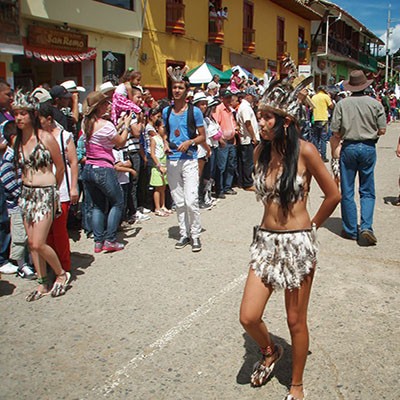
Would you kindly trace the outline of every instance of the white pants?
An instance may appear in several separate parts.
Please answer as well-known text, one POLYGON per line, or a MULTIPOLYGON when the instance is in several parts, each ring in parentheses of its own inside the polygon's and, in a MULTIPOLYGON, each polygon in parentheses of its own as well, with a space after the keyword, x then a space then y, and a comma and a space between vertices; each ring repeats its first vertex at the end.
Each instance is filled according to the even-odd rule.
POLYGON ((180 233, 181 237, 190 237, 193 239, 199 238, 201 232, 200 213, 198 199, 198 188, 199 184, 198 167, 198 161, 197 160, 167 160, 167 173, 168 181, 172 197, 176 207, 180 233))

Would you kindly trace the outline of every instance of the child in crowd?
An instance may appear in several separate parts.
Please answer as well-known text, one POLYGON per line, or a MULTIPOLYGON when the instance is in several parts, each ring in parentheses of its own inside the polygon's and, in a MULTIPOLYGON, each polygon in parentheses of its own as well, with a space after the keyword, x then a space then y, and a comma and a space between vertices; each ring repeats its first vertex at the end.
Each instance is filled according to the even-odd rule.
MULTIPOLYGON (((140 107, 143 102, 143 98, 141 88, 134 86, 136 87, 132 87, 132 104, 138 107, 140 111, 131 113, 132 117, 129 128, 129 135, 125 146, 122 150, 128 154, 129 159, 131 162, 131 166, 136 172, 136 176, 130 175, 130 187, 128 197, 128 212, 129 216, 128 221, 133 224, 136 221, 144 221, 150 219, 150 216, 139 211, 138 206, 139 177, 140 173, 141 159, 145 159, 143 147, 140 142, 141 134, 143 127, 143 122, 144 118, 140 107)), ((125 112, 121 112, 121 117, 125 116, 125 112)))
POLYGON ((166 163, 167 159, 164 147, 164 138, 162 137, 157 129, 157 125, 160 125, 160 120, 161 114, 159 110, 155 110, 149 114, 149 120, 146 129, 150 136, 150 153, 153 164, 151 172, 150 185, 154 187, 154 194, 153 194, 155 209, 155 216, 168 217, 172 212, 165 207, 165 194, 167 182, 167 172, 166 163))
POLYGON ((1 126, 3 136, 7 143, 7 148, 4 154, 0 168, 0 179, 5 191, 7 207, 11 225, 11 238, 10 259, 17 261, 18 265, 17 274, 21 277, 31 280, 37 278, 33 268, 29 262, 29 254, 27 242, 27 234, 23 222, 22 211, 18 204, 21 191, 22 180, 21 179, 21 169, 19 168, 16 170, 14 162, 14 152, 13 148, 17 132, 15 122, 13 121, 6 121, 1 126))
POLYGON ((113 124, 117 124, 122 112, 131 112, 140 113, 141 109, 139 105, 134 101, 134 92, 133 87, 138 88, 142 93, 142 88, 140 87, 141 77, 141 73, 132 69, 127 69, 120 79, 120 83, 115 90, 113 95, 112 102, 112 113, 111 113, 113 124))
POLYGON ((132 167, 131 161, 127 155, 123 150, 114 148, 113 150, 113 154, 115 162, 114 167, 117 172, 117 177, 123 191, 124 200, 124 204, 123 211, 121 218, 121 223, 126 221, 127 215, 126 217, 127 203, 129 190, 129 186, 130 174, 134 177, 138 174, 132 167))

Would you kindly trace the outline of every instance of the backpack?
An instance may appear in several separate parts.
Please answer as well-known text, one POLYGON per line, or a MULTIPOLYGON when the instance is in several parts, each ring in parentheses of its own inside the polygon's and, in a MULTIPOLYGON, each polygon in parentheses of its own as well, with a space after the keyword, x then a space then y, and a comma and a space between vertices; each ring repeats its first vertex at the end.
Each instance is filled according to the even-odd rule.
MULTIPOLYGON (((188 132, 190 140, 191 139, 195 139, 197 136, 196 129, 196 125, 194 115, 194 105, 190 103, 188 103, 187 122, 188 132)), ((169 141, 170 130, 169 121, 170 115, 172 111, 173 106, 169 106, 167 111, 165 128, 168 134, 167 139, 168 143, 169 141)))

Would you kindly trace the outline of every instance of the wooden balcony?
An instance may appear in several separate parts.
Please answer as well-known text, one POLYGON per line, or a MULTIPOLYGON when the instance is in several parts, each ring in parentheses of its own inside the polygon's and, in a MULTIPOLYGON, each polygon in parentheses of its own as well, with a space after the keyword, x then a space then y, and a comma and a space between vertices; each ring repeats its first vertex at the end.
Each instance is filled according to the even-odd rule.
POLYGON ((210 16, 209 19, 209 28, 208 41, 211 43, 222 45, 224 44, 224 19, 220 17, 216 17, 210 16))
POLYGON ((185 5, 180 3, 167 3, 166 16, 166 31, 178 35, 185 35, 185 21, 184 17, 185 5))
POLYGON ((255 52, 255 29, 245 28, 243 28, 243 51, 251 54, 255 52))
POLYGON ((277 41, 277 60, 282 60, 285 58, 287 51, 287 42, 285 41, 277 41))

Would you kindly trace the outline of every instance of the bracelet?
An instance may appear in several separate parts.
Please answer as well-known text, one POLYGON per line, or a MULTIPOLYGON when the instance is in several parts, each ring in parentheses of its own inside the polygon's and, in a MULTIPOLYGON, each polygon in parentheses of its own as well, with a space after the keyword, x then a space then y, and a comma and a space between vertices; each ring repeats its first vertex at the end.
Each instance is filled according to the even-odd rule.
POLYGON ((194 140, 191 141, 191 146, 194 146, 196 144, 194 140))

